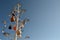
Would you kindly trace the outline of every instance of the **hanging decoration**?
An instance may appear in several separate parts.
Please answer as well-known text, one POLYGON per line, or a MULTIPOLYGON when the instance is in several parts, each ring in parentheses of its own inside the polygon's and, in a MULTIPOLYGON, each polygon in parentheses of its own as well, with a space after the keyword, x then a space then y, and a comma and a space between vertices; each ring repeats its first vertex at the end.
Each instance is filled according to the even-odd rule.
POLYGON ((12 25, 8 25, 10 26, 7 28, 11 30, 12 29, 12 25))
MULTIPOLYGON (((7 23, 4 19, 3 24, 4 24, 4 28, 2 30, 3 35, 6 37, 10 36, 11 34, 7 32, 5 32, 5 29, 7 29, 7 26, 9 30, 14 30, 15 31, 15 38, 13 39, 18 40, 17 38, 22 38, 22 31, 23 29, 22 28, 24 28, 25 25, 26 24, 26 22, 29 22, 29 19, 26 18, 24 20, 20 20, 21 18, 20 17, 22 13, 26 12, 26 9, 21 9, 22 5, 19 3, 14 7, 14 9, 11 11, 10 18, 9 19, 12 24, 12 25, 10 24, 10 25, 8 25, 8 26, 6 25, 7 23), (13 23, 15 23, 13 24, 13 23), (14 25, 12 26, 12 25, 14 25)), ((27 36, 25 38, 30 38, 30 36, 27 36)))
POLYGON ((10 22, 14 22, 15 21, 15 17, 13 15, 10 20, 12 21, 10 22))
POLYGON ((14 25, 13 30, 16 31, 16 25, 14 25))
POLYGON ((10 33, 4 32, 3 35, 7 37, 11 34, 10 33))

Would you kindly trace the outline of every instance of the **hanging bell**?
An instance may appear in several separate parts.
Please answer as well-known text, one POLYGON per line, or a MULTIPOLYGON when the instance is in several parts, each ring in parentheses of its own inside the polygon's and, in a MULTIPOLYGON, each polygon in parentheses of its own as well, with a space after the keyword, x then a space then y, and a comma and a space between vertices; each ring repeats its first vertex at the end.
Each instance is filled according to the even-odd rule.
POLYGON ((3 22, 5 26, 6 22, 6 21, 4 20, 3 22))
POLYGON ((7 37, 7 36, 11 35, 9 33, 5 32, 2 34, 7 37))
POLYGON ((16 9, 14 8, 15 9, 11 12, 15 14, 16 13, 16 9))
POLYGON ((25 21, 25 22, 29 22, 30 20, 26 18, 25 21))
POLYGON ((17 35, 20 35, 20 31, 18 29, 16 32, 17 35))
POLYGON ((15 16, 14 12, 13 14, 12 12, 12 16, 15 16))
POLYGON ((21 29, 24 28, 25 21, 24 20, 20 23, 20 27, 21 29))
POLYGON ((12 27, 13 26, 9 25, 8 29, 12 29, 12 27))
POLYGON ((2 33, 4 33, 4 30, 2 30, 2 33))
POLYGON ((13 15, 10 20, 12 21, 10 22, 14 22, 15 21, 15 17, 13 15))
POLYGON ((20 25, 21 30, 23 27, 24 29, 24 24, 22 22, 20 25))
POLYGON ((28 35, 24 37, 26 38, 24 39, 29 38, 31 37, 28 35))
POLYGON ((2 33, 6 32, 5 31, 4 32, 5 28, 6 27, 2 27, 2 33))
POLYGON ((21 33, 22 34, 21 30, 17 30, 16 33, 19 39, 20 38, 22 37, 21 33))
POLYGON ((22 11, 21 10, 22 13, 26 12, 26 9, 21 9, 22 11))
POLYGON ((17 30, 16 33, 18 35, 20 35, 22 33, 21 30, 17 30))
POLYGON ((21 7, 21 5, 22 4, 18 3, 17 6, 21 7))
POLYGON ((16 31, 16 25, 14 25, 13 30, 16 31))
POLYGON ((6 28, 6 25, 3 26, 6 28))
POLYGON ((25 24, 25 20, 24 21, 23 19, 22 24, 25 24))

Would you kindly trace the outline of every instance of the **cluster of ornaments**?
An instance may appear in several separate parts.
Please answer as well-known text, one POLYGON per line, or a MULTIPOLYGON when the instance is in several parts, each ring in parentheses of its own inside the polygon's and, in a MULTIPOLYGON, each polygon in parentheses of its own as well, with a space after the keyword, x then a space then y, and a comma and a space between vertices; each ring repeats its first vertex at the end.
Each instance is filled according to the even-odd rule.
MULTIPOLYGON (((25 20, 20 20, 20 18, 21 14, 25 12, 27 10, 23 9, 20 9, 21 7, 21 4, 19 2, 13 9, 10 14, 9 16, 11 17, 9 18, 11 23, 13 22, 17 23, 17 16, 18 18, 18 28, 17 30, 17 25, 16 24, 12 26, 14 27, 11 26, 13 25, 9 25, 8 29, 11 29, 9 30, 14 29, 12 30, 16 31, 16 33, 19 39, 20 38, 22 37, 22 30, 24 27, 27 21, 28 23, 29 21, 29 19, 27 18, 23 19, 25 20), (18 9, 18 8, 19 8, 19 9, 18 9)), ((5 36, 9 36, 11 34, 4 31, 6 29, 7 25, 6 26, 7 22, 5 21, 3 21, 4 27, 2 30, 3 35, 5 36)), ((26 38, 31 38, 28 36, 26 36, 26 38)))

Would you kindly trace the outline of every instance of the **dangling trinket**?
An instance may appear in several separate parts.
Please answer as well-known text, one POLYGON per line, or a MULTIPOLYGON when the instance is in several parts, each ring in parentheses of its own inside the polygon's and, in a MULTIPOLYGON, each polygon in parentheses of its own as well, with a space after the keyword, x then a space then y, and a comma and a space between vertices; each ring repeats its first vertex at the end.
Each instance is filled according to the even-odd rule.
POLYGON ((17 31, 16 30, 16 25, 14 25, 13 30, 17 31))
POLYGON ((14 22, 15 21, 15 17, 13 15, 10 20, 12 21, 10 22, 14 22))
POLYGON ((12 29, 12 27, 13 26, 9 25, 8 29, 12 29))

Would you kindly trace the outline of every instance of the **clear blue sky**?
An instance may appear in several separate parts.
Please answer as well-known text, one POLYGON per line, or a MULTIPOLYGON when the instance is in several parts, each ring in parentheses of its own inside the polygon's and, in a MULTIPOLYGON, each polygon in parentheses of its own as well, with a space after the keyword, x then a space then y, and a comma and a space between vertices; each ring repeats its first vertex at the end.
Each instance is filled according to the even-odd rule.
MULTIPOLYGON (((23 8, 25 8, 27 11, 23 14, 21 18, 22 18, 26 17, 24 16, 29 17, 30 21, 30 22, 26 24, 24 29, 22 30, 24 30, 23 34, 23 38, 26 36, 24 35, 28 35, 26 34, 30 35, 30 39, 27 39, 28 40, 60 40, 60 0, 21 0, 20 3, 22 4, 23 8)), ((19 0, 0 0, 0 29, 1 30, 3 30, 1 28, 3 24, 1 22, 4 18, 6 20, 7 20, 8 23, 6 24, 9 24, 9 19, 8 15, 13 7, 18 1, 19 0), (3 17, 3 19, 1 18, 3 17)), ((9 39, 6 37, 5 37, 1 34, 0 34, 1 36, 0 37, 2 40, 11 40, 9 39)), ((12 31, 11 34, 13 34, 12 31)), ((5 30, 7 31, 8 29, 5 30)), ((2 32, 0 31, 0 33, 2 32)), ((22 38, 21 40, 23 40, 22 38)), ((9 32, 10 31, 8 31, 8 32, 9 32)), ((11 37, 10 36, 10 38, 11 38, 11 37)), ((13 38, 13 37, 12 36, 12 38, 13 38)), ((20 39, 19 38, 19 40, 20 40, 20 39)), ((26 39, 25 39, 25 40, 26 40, 26 39)))

